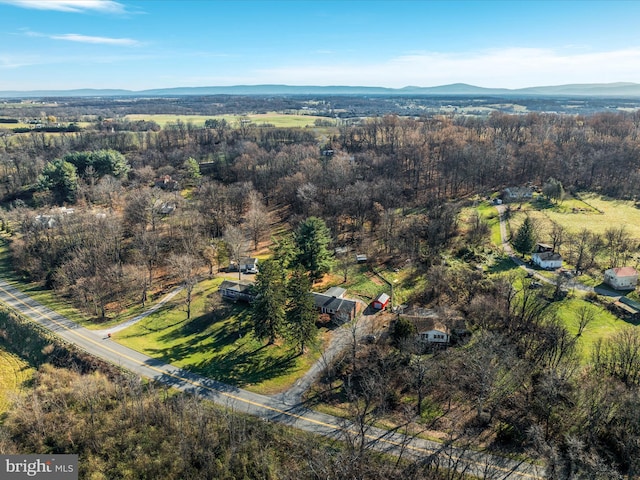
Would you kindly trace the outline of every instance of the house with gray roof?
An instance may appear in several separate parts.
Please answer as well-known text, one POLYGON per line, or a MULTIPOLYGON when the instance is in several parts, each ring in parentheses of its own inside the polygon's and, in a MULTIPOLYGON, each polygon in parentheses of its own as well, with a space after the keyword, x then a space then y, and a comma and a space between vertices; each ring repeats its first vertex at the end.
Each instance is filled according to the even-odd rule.
POLYGON ((357 314, 358 302, 344 298, 345 289, 338 287, 332 287, 323 293, 311 292, 315 305, 319 312, 329 314, 337 323, 345 323, 353 320, 357 314))
POLYGON ((241 300, 250 303, 255 299, 255 295, 253 291, 253 283, 226 280, 221 283, 218 289, 224 299, 232 301, 236 301, 241 300))

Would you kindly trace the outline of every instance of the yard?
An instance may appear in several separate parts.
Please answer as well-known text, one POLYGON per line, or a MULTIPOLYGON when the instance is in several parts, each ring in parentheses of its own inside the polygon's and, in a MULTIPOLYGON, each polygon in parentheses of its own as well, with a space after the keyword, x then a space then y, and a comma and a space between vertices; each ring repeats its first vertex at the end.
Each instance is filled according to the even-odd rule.
MULTIPOLYGON (((640 258, 637 247, 640 241, 640 209, 631 201, 611 200, 596 194, 582 194, 579 199, 569 199, 557 206, 544 202, 535 201, 523 204, 521 209, 513 211, 512 216, 508 223, 512 232, 517 232, 526 214, 534 220, 538 242, 550 243, 552 223, 556 222, 564 227, 566 232, 575 234, 585 228, 595 234, 603 235, 607 229, 624 227, 625 232, 631 239, 631 258, 628 265, 636 267, 640 258)), ((580 282, 590 286, 596 286, 602 282, 602 274, 598 271, 591 271, 577 278, 580 282)), ((600 271, 610 267, 606 263, 605 253, 598 255, 600 271)), ((573 268, 566 260, 567 241, 565 236, 565 242, 559 253, 565 255, 564 268, 573 268)))
MULTIPOLYGON (((517 204, 512 204, 513 214, 509 224, 512 232, 516 232, 527 213, 535 220, 540 242, 547 242, 552 220, 559 223, 572 233, 587 227, 591 232, 602 234, 609 228, 624 225, 631 237, 635 239, 634 248, 640 238, 640 211, 631 201, 613 201, 594 194, 584 194, 578 199, 574 198, 566 200, 559 205, 553 205, 546 202, 536 201, 525 203, 518 209, 517 204)), ((550 304, 555 313, 572 334, 577 334, 580 311, 586 309, 594 314, 594 319, 582 333, 578 341, 579 352, 584 361, 589 361, 593 346, 599 339, 605 339, 630 324, 598 305, 585 300, 579 293, 566 299, 550 304)), ((497 262, 490 266, 489 271, 498 274, 505 271, 517 271, 519 279, 524 276, 524 271, 517 269, 511 261, 504 258, 502 262, 497 262)), ((478 208, 479 214, 490 222, 493 218, 491 210, 495 211, 495 207, 483 203, 478 208)), ((602 279, 583 275, 575 280, 592 287, 600 284, 602 279)), ((490 224, 492 231, 492 243, 497 244, 494 238, 496 226, 490 224)), ((518 279, 516 289, 521 287, 518 279)), ((549 278, 555 278, 554 274, 549 274, 549 278)))
POLYGON ((630 324, 619 318, 603 308, 580 298, 570 298, 554 304, 557 314, 570 333, 577 334, 580 311, 583 307, 594 314, 593 319, 584 330, 578 340, 578 346, 581 357, 584 361, 590 361, 592 350, 595 343, 600 339, 605 339, 619 331, 630 325, 630 324))
POLYGON ((253 336, 249 322, 249 307, 241 302, 234 304, 217 301, 217 290, 223 278, 215 278, 198 283, 192 305, 192 319, 186 320, 183 294, 177 296, 163 308, 127 329, 113 335, 114 339, 120 343, 148 355, 179 367, 262 394, 274 394, 285 390, 308 369, 320 355, 319 349, 310 348, 305 355, 300 356, 287 345, 267 345, 253 336))
MULTIPOLYGON (((565 227, 567 231, 575 233, 586 227, 594 233, 603 234, 608 228, 624 226, 627 232, 632 238, 640 239, 640 210, 632 201, 614 200, 608 199, 599 195, 589 193, 580 195, 580 199, 569 199, 556 206, 545 203, 532 202, 524 205, 519 212, 525 212, 535 219, 537 227, 541 234, 541 240, 545 241, 551 226, 551 222, 555 221, 565 227)), ((512 231, 516 231, 524 216, 517 214, 511 222, 512 231)))

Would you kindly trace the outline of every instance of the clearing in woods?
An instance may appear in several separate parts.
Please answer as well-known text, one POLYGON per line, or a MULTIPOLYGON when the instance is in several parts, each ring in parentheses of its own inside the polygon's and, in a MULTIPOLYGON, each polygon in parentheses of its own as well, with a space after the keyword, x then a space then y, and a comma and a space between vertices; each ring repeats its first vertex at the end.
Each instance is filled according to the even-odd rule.
MULTIPOLYGON (((575 233, 585 228, 596 234, 602 234, 608 229, 624 226, 627 233, 634 239, 640 239, 640 210, 633 201, 615 200, 591 193, 579 196, 583 201, 571 199, 559 205, 548 208, 536 208, 537 201, 522 205, 522 211, 526 211, 536 222, 537 228, 540 233, 541 241, 548 241, 546 237, 551 228, 551 222, 554 221, 565 227, 568 232, 575 233)), ((516 215, 511 224, 512 232, 516 231, 524 216, 516 215)))

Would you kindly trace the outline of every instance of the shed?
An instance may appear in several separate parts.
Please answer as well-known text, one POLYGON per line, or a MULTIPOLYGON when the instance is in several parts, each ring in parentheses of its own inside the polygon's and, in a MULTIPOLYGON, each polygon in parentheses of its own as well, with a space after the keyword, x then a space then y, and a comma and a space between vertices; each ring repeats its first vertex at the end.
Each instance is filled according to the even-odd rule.
POLYGON ((373 308, 379 310, 385 309, 390 300, 390 296, 385 293, 381 293, 373 302, 373 308))

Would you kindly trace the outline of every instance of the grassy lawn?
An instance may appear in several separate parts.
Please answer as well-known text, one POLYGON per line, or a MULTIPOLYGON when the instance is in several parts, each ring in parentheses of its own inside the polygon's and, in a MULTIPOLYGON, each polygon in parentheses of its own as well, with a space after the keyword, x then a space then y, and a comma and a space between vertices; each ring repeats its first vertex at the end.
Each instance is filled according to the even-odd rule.
POLYGON ((486 201, 481 203, 480 203, 476 209, 481 218, 489 225, 491 232, 491 241, 493 245, 500 246, 502 243, 500 231, 500 225, 498 212, 495 206, 486 201))
POLYGON ((494 257, 492 263, 488 267, 488 272, 492 274, 503 274, 507 272, 513 272, 522 277, 526 275, 524 271, 517 265, 506 255, 501 255, 494 257))
MULTIPOLYGON (((640 209, 635 207, 633 201, 611 200, 599 195, 586 193, 581 195, 582 200, 568 199, 558 206, 554 206, 546 202, 533 202, 523 205, 522 210, 527 212, 536 222, 541 237, 543 242, 550 229, 552 220, 562 225, 570 232, 577 232, 586 227, 594 233, 602 234, 609 228, 623 225, 630 236, 636 239, 640 239, 640 209)), ((517 215, 511 227, 515 230, 522 220, 523 215, 517 215)))
MULTIPOLYGON (((198 373, 260 393, 271 394, 285 390, 306 371, 320 356, 319 348, 308 348, 306 354, 301 356, 288 345, 267 346, 253 337, 249 324, 249 309, 243 304, 234 305, 222 303, 212 307, 211 300, 223 278, 214 278, 200 283, 196 288, 192 305, 192 319, 187 322, 184 301, 184 292, 177 296, 156 312, 128 329, 113 335, 114 340, 151 356, 198 373)), ((34 282, 28 282, 21 278, 11 268, 9 248, 5 239, 0 239, 0 277, 46 306, 88 328, 101 329, 117 324, 142 313, 143 309, 138 305, 122 312, 107 322, 98 323, 75 308, 69 302, 34 282)), ((5 370, 0 359, 0 378, 5 370)), ((320 337, 323 342, 328 339, 325 331, 320 337)))
POLYGON ((7 351, 0 347, 0 414, 6 412, 10 404, 12 395, 20 392, 25 384, 33 377, 34 369, 19 357, 7 351))
POLYGON ((315 126, 314 122, 317 119, 327 120, 327 118, 307 115, 290 115, 274 113, 269 113, 265 114, 255 114, 243 116, 233 115, 223 115, 219 116, 203 115, 177 115, 155 114, 131 114, 124 117, 128 120, 133 121, 141 120, 154 121, 164 128, 167 124, 176 122, 179 120, 185 123, 190 122, 196 126, 203 126, 207 119, 223 119, 227 121, 231 127, 236 127, 241 118, 247 118, 258 126, 265 124, 269 124, 276 127, 287 128, 299 127, 302 128, 315 126))
MULTIPOLYGON (((604 234, 607 229, 623 227, 632 240, 632 247, 636 247, 640 239, 640 208, 636 208, 634 202, 608 199, 599 195, 586 193, 580 196, 581 199, 568 199, 559 205, 554 205, 548 202, 539 200, 524 204, 520 210, 516 210, 509 222, 513 232, 518 230, 527 213, 534 221, 539 242, 551 242, 550 234, 552 222, 556 222, 564 227, 568 233, 577 233, 585 228, 595 234, 604 234)), ((580 276, 577 280, 589 286, 598 286, 602 280, 602 272, 591 272, 587 275, 580 276)), ((607 263, 603 252, 599 258, 602 264, 607 263)), ((559 252, 565 255, 567 247, 566 243, 559 252)), ((564 267, 570 270, 571 266, 565 263, 564 267)))
POLYGON ((582 358, 587 361, 589 360, 593 346, 597 340, 607 338, 618 331, 632 324, 630 324, 619 318, 614 315, 600 306, 579 298, 570 298, 554 304, 556 309, 557 314, 571 334, 577 334, 579 317, 578 316, 578 310, 586 306, 591 311, 595 313, 594 319, 586 328, 583 332, 578 342, 582 358))
POLYGON ((301 357, 287 345, 277 345, 267 346, 252 335, 249 320, 249 308, 243 303, 232 304, 224 302, 211 304, 211 299, 217 297, 217 289, 223 278, 215 278, 198 283, 192 305, 192 318, 187 321, 183 294, 179 295, 161 309, 130 328, 112 335, 116 341, 145 354, 191 371, 262 394, 274 394, 285 390, 308 369, 319 356, 317 349, 311 349, 301 357))

